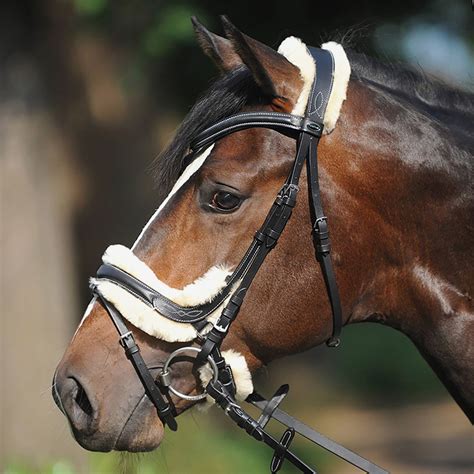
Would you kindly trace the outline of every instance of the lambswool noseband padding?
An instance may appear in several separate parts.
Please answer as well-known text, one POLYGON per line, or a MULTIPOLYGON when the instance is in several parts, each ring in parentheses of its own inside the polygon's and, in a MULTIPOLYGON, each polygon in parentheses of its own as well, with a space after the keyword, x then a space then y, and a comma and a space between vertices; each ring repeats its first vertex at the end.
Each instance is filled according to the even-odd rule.
MULTIPOLYGON (((91 283, 97 292, 113 304, 126 319, 146 333, 152 336, 168 342, 186 342, 196 339, 201 320, 213 324, 219 316, 219 308, 226 300, 231 289, 226 283, 232 272, 224 266, 214 266, 192 283, 181 289, 172 288, 158 279, 151 269, 130 250, 122 245, 112 245, 107 249, 102 258, 104 263, 99 269, 96 278, 91 279, 91 283)), ((207 330, 203 326, 202 331, 207 330)))
POLYGON ((161 420, 173 430, 177 430, 175 406, 162 397, 170 392, 179 397, 196 400, 206 396, 212 398, 236 424, 257 440, 275 449, 270 472, 278 472, 285 458, 304 473, 316 472, 288 449, 296 432, 367 472, 384 473, 382 469, 330 440, 280 410, 278 406, 288 392, 288 386, 282 386, 268 402, 254 391, 251 382, 239 395, 262 410, 262 415, 257 421, 246 413, 236 401, 239 379, 234 377, 236 368, 220 350, 222 342, 238 314, 250 285, 269 252, 275 247, 291 215, 296 202, 301 171, 306 163, 315 254, 323 275, 332 311, 332 334, 326 345, 337 348, 342 325, 342 313, 338 290, 330 256, 331 249, 327 219, 322 208, 318 175, 317 146, 325 125, 334 128, 350 74, 350 68, 345 56, 335 64, 333 52, 341 56, 342 47, 333 43, 326 44, 326 49, 308 48, 295 38, 286 40, 281 47, 282 53, 299 67, 304 81, 303 91, 296 105, 297 113, 257 112, 238 113, 216 123, 200 133, 190 145, 192 151, 196 156, 202 154, 218 140, 236 131, 258 127, 269 128, 297 140, 297 152, 291 169, 264 221, 242 259, 234 270, 216 267, 188 287, 179 290, 173 289, 158 280, 151 270, 125 247, 117 246, 109 247, 104 257, 104 263, 91 283, 92 289, 102 303, 120 334, 120 340, 148 395, 156 407, 161 420), (194 341, 196 346, 181 348, 171 354, 165 363, 157 384, 144 362, 132 333, 124 323, 123 317, 149 334, 167 341, 194 341), (195 363, 199 365, 205 393, 191 397, 172 388, 169 368, 174 359, 186 351, 196 353, 195 363), (288 427, 279 442, 264 429, 271 417, 288 427), (332 95, 334 83, 342 80, 334 74, 339 69, 343 72, 344 90, 332 95), (332 104, 326 117, 330 99, 332 104), (201 291, 205 286, 210 291, 201 291))

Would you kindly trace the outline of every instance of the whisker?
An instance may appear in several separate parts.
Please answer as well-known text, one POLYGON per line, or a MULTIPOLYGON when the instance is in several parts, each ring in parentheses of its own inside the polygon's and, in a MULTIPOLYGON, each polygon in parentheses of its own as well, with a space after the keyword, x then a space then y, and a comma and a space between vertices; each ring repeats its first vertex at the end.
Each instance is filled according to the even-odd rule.
POLYGON ((45 389, 42 390, 38 392, 39 397, 40 396, 44 396, 46 394, 51 393, 51 392, 56 386, 56 382, 53 382, 50 386, 45 389))
POLYGON ((166 472, 168 473, 170 472, 169 467, 165 453, 165 446, 161 446, 160 451, 160 452, 162 456, 166 472))
POLYGON ((120 471, 124 474, 132 474, 140 472, 139 466, 141 455, 140 457, 140 453, 120 453, 119 460, 119 467, 120 471))

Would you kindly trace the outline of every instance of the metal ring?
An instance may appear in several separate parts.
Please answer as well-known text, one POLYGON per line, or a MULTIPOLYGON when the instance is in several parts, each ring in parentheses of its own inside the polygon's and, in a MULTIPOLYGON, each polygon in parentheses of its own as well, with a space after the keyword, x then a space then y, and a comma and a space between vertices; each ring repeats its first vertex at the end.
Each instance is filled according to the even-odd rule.
MULTIPOLYGON (((166 374, 171 363, 174 358, 183 353, 189 351, 199 353, 201 349, 194 347, 189 346, 180 348, 171 353, 164 365, 162 370, 162 374, 166 374)), ((187 395, 180 392, 174 388, 169 384, 168 388, 173 394, 183 399, 193 401, 197 401, 206 398, 207 394, 206 391, 198 395, 187 395)), ((218 379, 218 368, 213 358, 209 355, 207 359, 213 372, 212 382, 216 383, 218 379)))

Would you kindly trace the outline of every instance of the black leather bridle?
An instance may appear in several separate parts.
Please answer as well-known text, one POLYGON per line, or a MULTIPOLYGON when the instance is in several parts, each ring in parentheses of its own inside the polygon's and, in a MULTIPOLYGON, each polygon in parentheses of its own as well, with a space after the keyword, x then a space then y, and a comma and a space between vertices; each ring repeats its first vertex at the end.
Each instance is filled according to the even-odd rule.
POLYGON ((204 396, 211 396, 234 422, 257 440, 262 441, 274 450, 270 472, 277 472, 286 458, 304 473, 315 473, 312 469, 288 449, 296 432, 363 470, 372 473, 382 473, 386 471, 325 437, 277 408, 289 390, 287 385, 282 386, 268 402, 254 391, 246 400, 263 411, 258 421, 246 413, 235 400, 236 389, 231 369, 221 354, 220 347, 239 311, 248 289, 269 252, 274 248, 290 217, 296 202, 301 171, 306 162, 313 240, 316 258, 320 265, 331 306, 333 323, 332 334, 326 345, 337 348, 342 325, 342 312, 338 289, 330 257, 331 248, 326 217, 322 208, 318 175, 317 146, 323 130, 323 120, 331 91, 334 71, 334 60, 330 51, 310 47, 309 50, 317 65, 317 75, 312 85, 305 116, 271 112, 252 112, 236 114, 218 122, 201 132, 191 144, 192 153, 196 156, 218 140, 236 131, 257 127, 269 128, 297 140, 297 153, 290 172, 265 219, 240 263, 229 277, 224 288, 208 303, 192 307, 180 306, 130 274, 110 264, 101 265, 97 273, 97 280, 107 280, 121 287, 172 321, 192 324, 198 333, 197 347, 181 348, 171 354, 166 362, 157 382, 144 362, 132 333, 125 324, 122 316, 115 306, 101 295, 96 285, 92 287, 120 334, 120 342, 134 367, 150 399, 156 407, 159 417, 173 431, 177 429, 174 406, 169 392, 183 398, 198 399, 202 396, 189 397, 173 389, 168 368, 172 361, 187 349, 197 353, 195 364, 209 363, 214 377, 206 386, 204 396), (288 427, 279 442, 265 431, 265 426, 272 417, 288 427), (217 321, 208 332, 202 331, 210 324, 206 319, 221 306, 225 306, 217 321))

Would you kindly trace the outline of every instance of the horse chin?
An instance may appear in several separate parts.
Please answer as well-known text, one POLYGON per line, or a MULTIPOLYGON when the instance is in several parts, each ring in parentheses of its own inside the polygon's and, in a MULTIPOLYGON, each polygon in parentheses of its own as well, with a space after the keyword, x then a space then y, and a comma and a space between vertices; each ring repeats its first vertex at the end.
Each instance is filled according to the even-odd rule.
POLYGON ((156 410, 146 398, 142 400, 127 420, 115 442, 113 449, 117 451, 140 452, 147 452, 156 449, 161 443, 163 439, 165 429, 163 424, 156 414, 156 410))
POLYGON ((100 427, 91 435, 87 436, 73 428, 72 431, 75 439, 83 448, 90 451, 107 452, 113 451, 146 452, 156 449, 161 443, 163 439, 165 429, 163 424, 158 417, 154 408, 146 399, 142 399, 126 420, 124 424, 118 424, 114 426, 106 426, 100 427))
POLYGON ((164 425, 159 421, 149 425, 143 426, 138 419, 136 423, 127 423, 127 424, 117 440, 113 449, 117 451, 140 452, 146 452, 151 451, 159 447, 164 437, 164 425))

